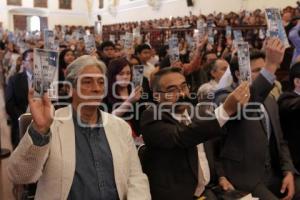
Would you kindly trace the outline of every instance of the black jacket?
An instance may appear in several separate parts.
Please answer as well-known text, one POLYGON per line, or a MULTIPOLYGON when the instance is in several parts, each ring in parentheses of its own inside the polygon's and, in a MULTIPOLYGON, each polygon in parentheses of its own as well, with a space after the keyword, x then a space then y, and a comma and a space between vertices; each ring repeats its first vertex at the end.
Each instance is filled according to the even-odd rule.
MULTIPOLYGON (((269 143, 266 130, 262 120, 249 120, 242 116, 242 118, 238 120, 231 120, 227 122, 223 128, 226 133, 223 139, 223 144, 216 169, 217 169, 218 176, 225 176, 237 189, 250 192, 254 189, 255 186, 263 180, 265 171, 266 158, 266 154, 268 150, 268 143, 269 143)), ((273 87, 262 75, 260 75, 252 84, 250 90, 251 95, 250 102, 253 103, 262 103, 264 106, 270 118, 272 129, 272 133, 275 137, 275 145, 277 148, 277 158, 271 161, 276 163, 280 172, 287 171, 295 171, 294 167, 292 163, 287 143, 283 140, 281 127, 279 120, 279 114, 277 105, 274 99, 268 96, 273 87)), ((216 92, 216 102, 218 103, 223 102, 230 92, 234 90, 233 86, 216 92)), ((260 110, 260 105, 247 106, 247 109, 256 109, 256 111, 246 112, 246 116, 253 117, 257 117, 261 115, 260 110)))
POLYGON ((288 141, 288 145, 290 149, 291 155, 295 166, 298 171, 300 171, 300 146, 299 148, 300 136, 299 126, 300 120, 300 95, 297 94, 293 92, 286 92, 281 95, 278 101, 280 114, 281 124, 283 130, 284 136, 284 138, 288 141))
POLYGON ((24 72, 16 74, 10 78, 7 86, 5 96, 6 110, 13 122, 17 123, 18 119, 21 114, 25 113, 28 106, 28 86, 27 75, 25 71, 24 72))
MULTIPOLYGON (((146 146, 142 163, 144 171, 148 176, 150 184, 151 195, 153 200, 192 200, 198 181, 198 158, 197 145, 222 135, 222 131, 217 120, 203 121, 194 120, 190 126, 186 126, 180 123, 172 117, 170 113, 165 112, 161 115, 161 119, 155 119, 155 109, 152 107, 144 111, 141 120, 141 130, 146 146)), ((206 152, 209 161, 213 160, 212 156, 212 152, 206 152)), ((210 166, 211 170, 211 174, 213 174, 213 167, 210 166)), ((209 145, 205 145, 205 151, 209 145)))

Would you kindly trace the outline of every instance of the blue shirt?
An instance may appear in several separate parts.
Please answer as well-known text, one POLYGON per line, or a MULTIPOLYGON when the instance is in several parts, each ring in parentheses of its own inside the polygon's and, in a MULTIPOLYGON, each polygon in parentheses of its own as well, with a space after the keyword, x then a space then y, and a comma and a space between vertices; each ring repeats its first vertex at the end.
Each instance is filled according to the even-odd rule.
MULTIPOLYGON (((103 126, 91 127, 82 127, 76 117, 74 112, 73 117, 75 132, 76 156, 76 164, 75 173, 71 189, 69 195, 68 200, 114 200, 119 199, 115 181, 114 173, 113 162, 111 151, 106 136, 103 126)), ((100 117, 97 124, 100 125, 101 123, 100 117)))
MULTIPOLYGON (((75 141, 76 161, 75 172, 72 185, 69 193, 68 200, 118 200, 119 198, 115 182, 113 162, 111 151, 106 136, 104 128, 101 125, 100 113, 99 111, 97 127, 88 127, 87 124, 81 123, 77 119, 75 110, 73 113, 73 118, 75 133, 75 141)), ((43 146, 49 143, 51 135, 50 131, 45 135, 40 134, 34 130, 31 125, 29 129, 29 134, 31 137, 34 145, 43 146)))

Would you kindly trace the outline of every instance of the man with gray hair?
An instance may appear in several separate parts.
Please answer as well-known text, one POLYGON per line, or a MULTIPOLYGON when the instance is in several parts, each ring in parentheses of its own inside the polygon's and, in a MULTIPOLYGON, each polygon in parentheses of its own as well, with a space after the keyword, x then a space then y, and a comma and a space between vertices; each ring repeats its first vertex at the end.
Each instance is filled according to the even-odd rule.
POLYGON ((104 65, 91 56, 81 56, 67 67, 66 78, 70 83, 69 90, 73 101, 70 106, 57 110, 53 116, 53 107, 46 93, 41 99, 34 99, 32 89, 29 93, 29 103, 33 120, 19 145, 10 158, 8 168, 8 174, 11 180, 17 184, 38 183, 35 199, 49 200, 54 199, 66 199, 75 200, 79 199, 100 200, 151 200, 147 177, 142 171, 137 153, 131 135, 131 129, 123 120, 99 110, 99 106, 105 92, 104 75, 106 70, 104 65))

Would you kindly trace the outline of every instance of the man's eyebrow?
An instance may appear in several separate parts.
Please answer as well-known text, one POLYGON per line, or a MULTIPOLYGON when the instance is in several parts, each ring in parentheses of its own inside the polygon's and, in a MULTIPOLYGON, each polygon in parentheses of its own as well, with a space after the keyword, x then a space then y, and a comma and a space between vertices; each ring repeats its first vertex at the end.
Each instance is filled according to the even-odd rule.
POLYGON ((94 77, 85 76, 83 77, 81 78, 83 79, 92 79, 94 77))
MULTIPOLYGON (((177 85, 171 85, 165 88, 169 89, 167 88, 177 87, 177 85)), ((186 84, 188 82, 185 81, 180 84, 181 85, 186 84)))

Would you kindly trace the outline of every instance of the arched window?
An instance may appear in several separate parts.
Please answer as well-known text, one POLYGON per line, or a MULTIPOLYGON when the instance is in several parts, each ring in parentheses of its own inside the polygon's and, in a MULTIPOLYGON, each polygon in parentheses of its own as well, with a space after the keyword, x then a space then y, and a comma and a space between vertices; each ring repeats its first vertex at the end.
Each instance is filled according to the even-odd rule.
POLYGON ((30 31, 40 31, 40 18, 37 16, 32 16, 30 19, 30 31))

